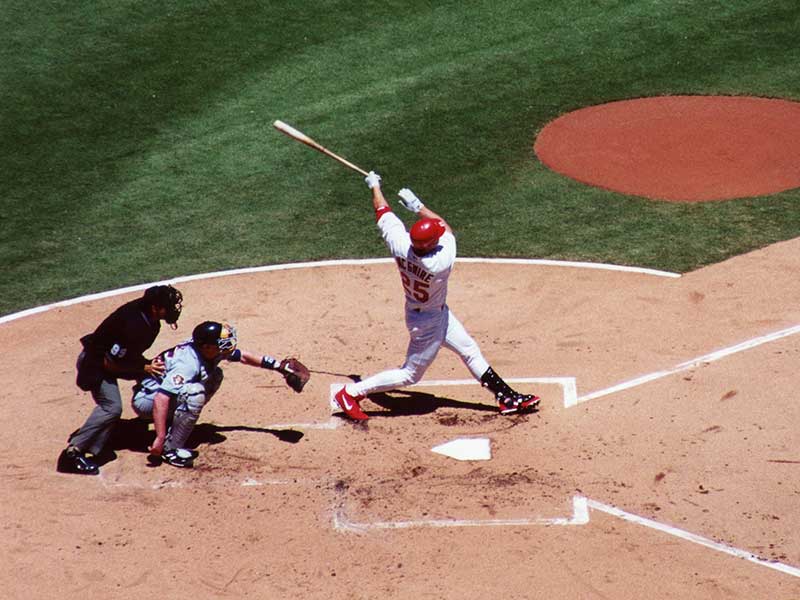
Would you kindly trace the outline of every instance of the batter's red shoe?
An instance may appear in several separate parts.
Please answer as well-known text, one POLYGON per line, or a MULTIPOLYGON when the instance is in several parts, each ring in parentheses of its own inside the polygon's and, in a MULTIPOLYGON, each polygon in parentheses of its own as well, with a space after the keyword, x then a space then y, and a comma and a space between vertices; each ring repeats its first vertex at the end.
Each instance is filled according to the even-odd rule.
POLYGON ((511 396, 498 398, 499 412, 504 415, 517 413, 531 411, 537 408, 541 400, 538 396, 515 393, 511 396))
POLYGON ((345 387, 342 387, 335 395, 334 397, 337 404, 346 415, 350 418, 357 421, 363 421, 369 418, 362 410, 360 407, 359 402, 363 397, 356 398, 347 393, 345 387))

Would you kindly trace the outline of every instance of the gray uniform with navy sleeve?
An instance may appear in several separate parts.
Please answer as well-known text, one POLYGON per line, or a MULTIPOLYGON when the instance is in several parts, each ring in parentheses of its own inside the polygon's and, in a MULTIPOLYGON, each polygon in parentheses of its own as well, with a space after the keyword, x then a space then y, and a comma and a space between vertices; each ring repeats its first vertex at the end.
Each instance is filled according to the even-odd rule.
POLYGON ((147 376, 134 389, 132 404, 134 411, 142 418, 152 419, 154 401, 156 394, 162 392, 170 397, 171 425, 165 443, 165 450, 184 447, 204 406, 219 388, 223 379, 223 372, 219 365, 222 360, 234 360, 240 355, 220 355, 212 360, 205 360, 192 342, 187 341, 165 351, 160 355, 165 365, 164 376, 147 376))

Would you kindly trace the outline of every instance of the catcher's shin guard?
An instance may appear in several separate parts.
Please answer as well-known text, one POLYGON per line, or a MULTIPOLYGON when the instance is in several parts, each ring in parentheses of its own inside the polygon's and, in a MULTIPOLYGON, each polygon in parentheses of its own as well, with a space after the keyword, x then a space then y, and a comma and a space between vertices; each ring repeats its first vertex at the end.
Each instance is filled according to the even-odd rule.
POLYGON ((209 378, 208 384, 198 383, 185 384, 183 390, 178 398, 179 404, 173 415, 173 420, 165 442, 165 449, 173 449, 184 448, 187 441, 194 428, 203 408, 209 397, 206 386, 211 388, 211 393, 215 392, 221 382, 222 369, 216 369, 220 373, 215 373, 220 379, 209 378))
POLYGON ((192 413, 187 411, 177 410, 174 415, 172 424, 169 430, 165 444, 165 449, 175 449, 184 448, 188 439, 192 432, 198 419, 198 415, 192 413))

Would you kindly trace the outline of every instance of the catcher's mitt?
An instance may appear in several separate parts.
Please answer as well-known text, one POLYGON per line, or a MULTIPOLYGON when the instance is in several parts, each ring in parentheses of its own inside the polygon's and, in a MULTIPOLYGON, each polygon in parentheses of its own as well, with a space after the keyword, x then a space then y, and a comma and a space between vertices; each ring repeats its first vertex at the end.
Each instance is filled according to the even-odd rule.
POLYGON ((301 363, 297 358, 284 358, 281 362, 278 371, 283 375, 288 386, 292 388, 295 392, 300 393, 310 378, 310 373, 307 367, 301 363))

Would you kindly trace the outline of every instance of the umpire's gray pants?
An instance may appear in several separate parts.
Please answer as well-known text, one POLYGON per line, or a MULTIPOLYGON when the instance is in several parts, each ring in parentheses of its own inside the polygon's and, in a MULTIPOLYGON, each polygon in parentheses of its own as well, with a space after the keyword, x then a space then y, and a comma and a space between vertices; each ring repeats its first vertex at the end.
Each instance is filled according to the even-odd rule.
POLYGON ((96 456, 103 450, 114 428, 122 415, 122 400, 116 378, 104 378, 99 385, 90 391, 96 406, 82 427, 71 436, 68 443, 76 447, 83 452, 88 452, 96 456))

